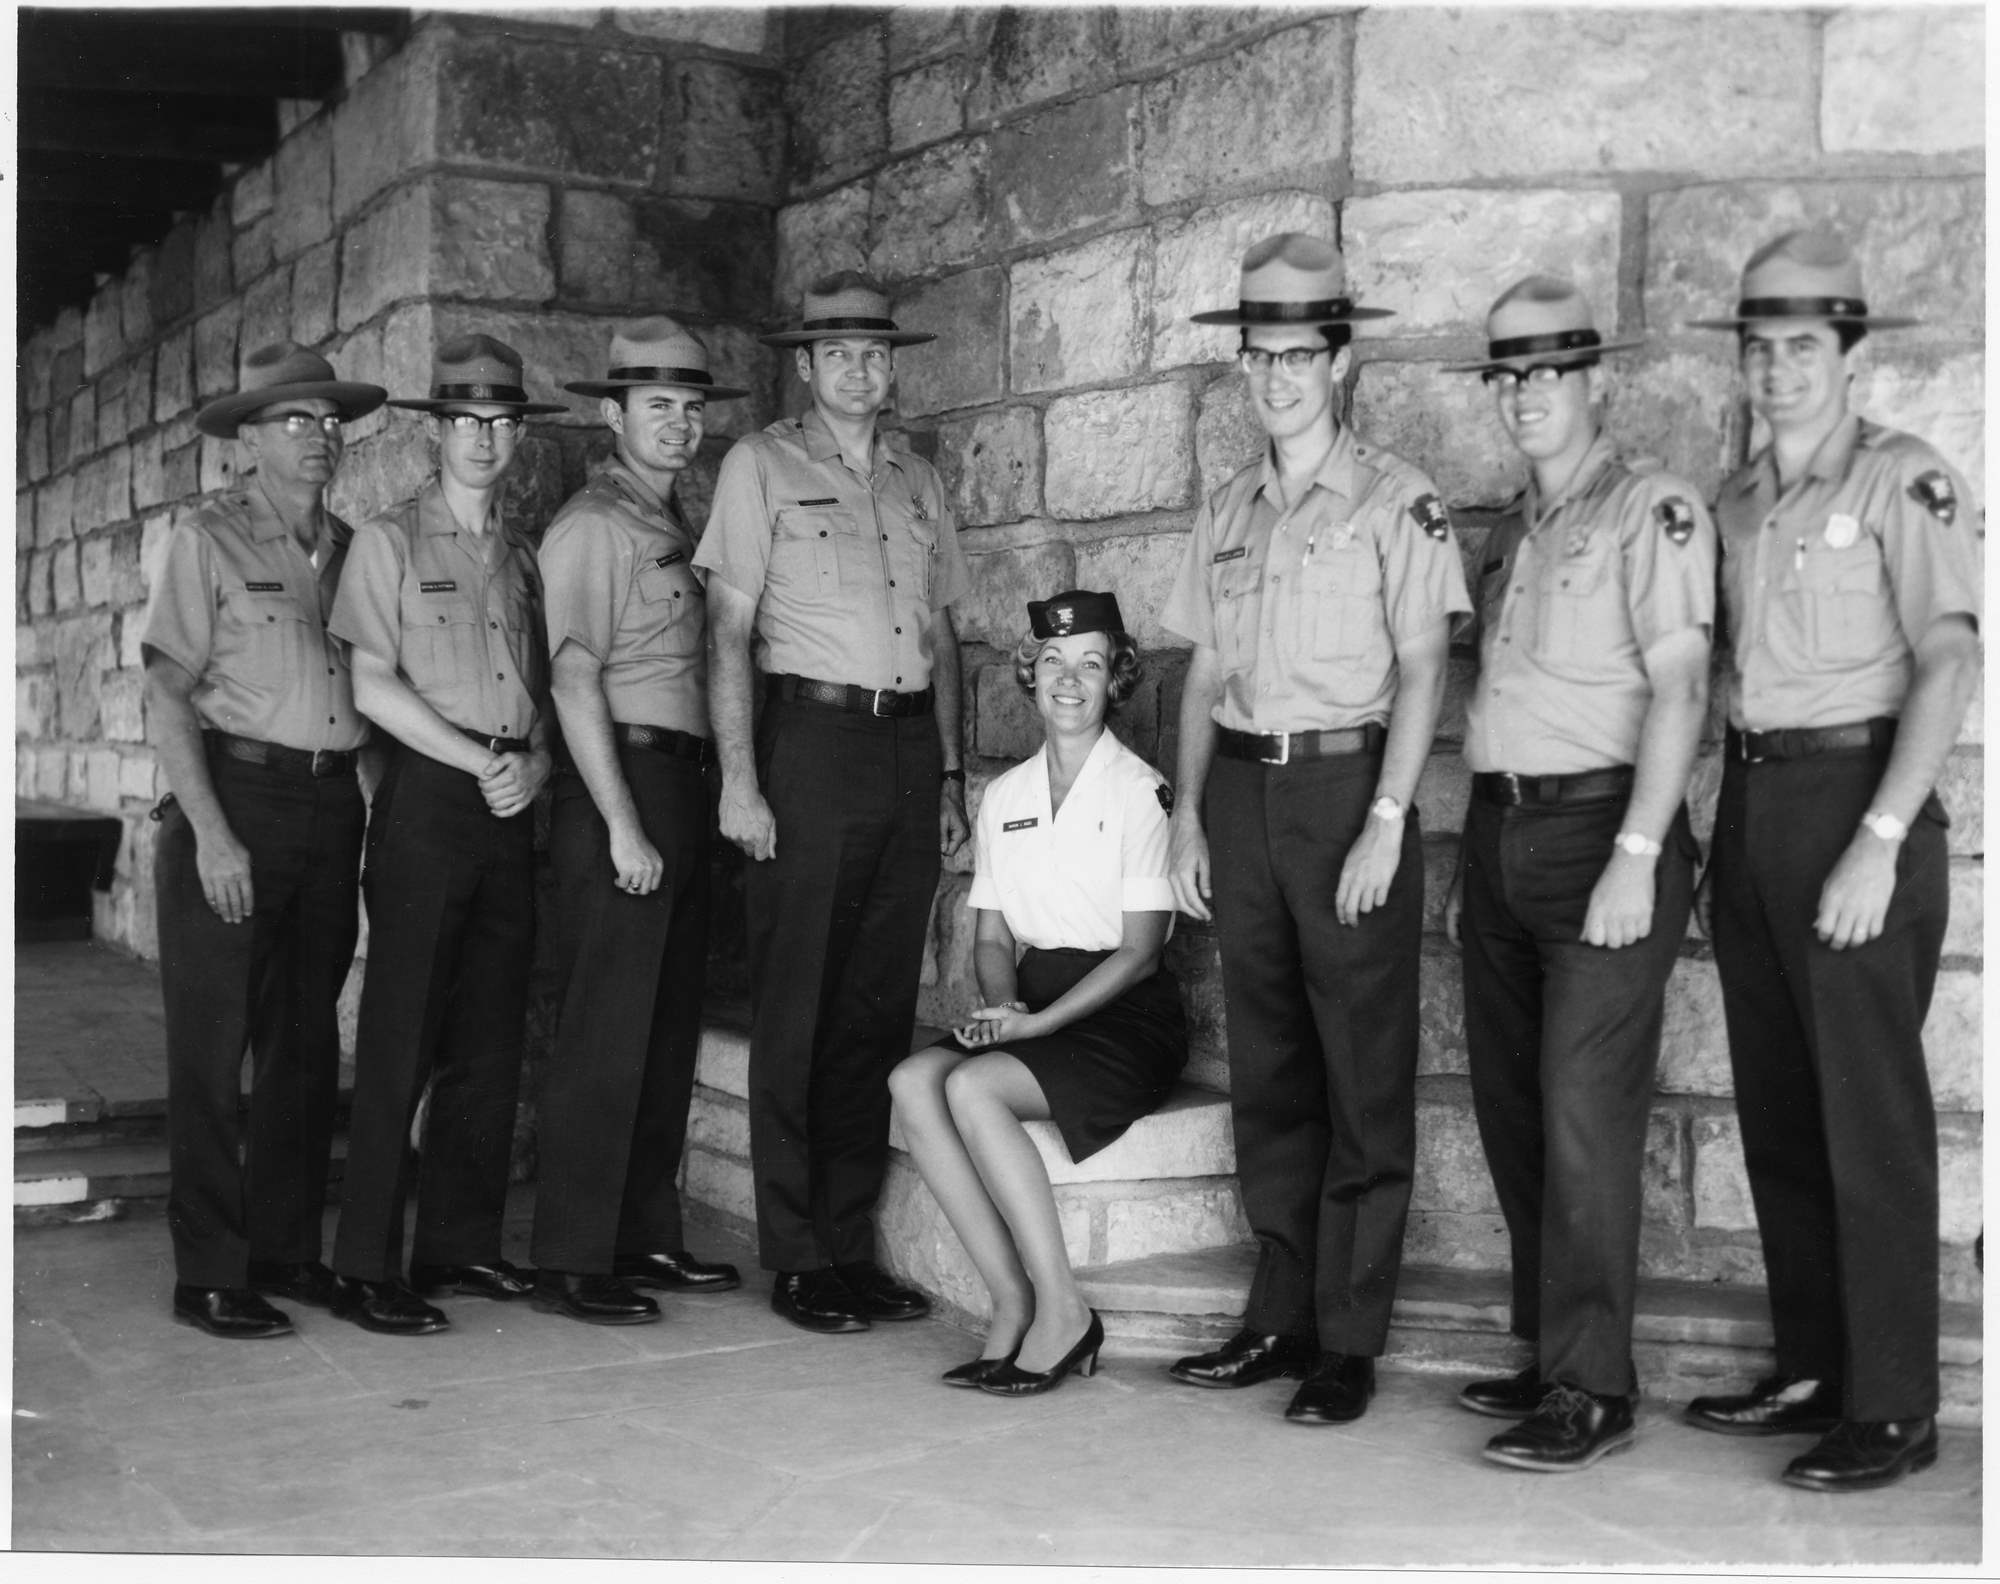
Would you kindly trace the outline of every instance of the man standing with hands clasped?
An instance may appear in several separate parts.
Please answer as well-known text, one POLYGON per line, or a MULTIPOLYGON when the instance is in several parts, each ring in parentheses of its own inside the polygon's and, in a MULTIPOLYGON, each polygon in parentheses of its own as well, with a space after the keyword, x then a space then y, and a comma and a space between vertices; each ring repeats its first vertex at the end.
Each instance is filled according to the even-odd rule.
POLYGON ((924 938, 944 853, 965 842, 956 633, 948 609, 970 580, 936 470, 878 437, 875 423, 891 392, 893 349, 935 339, 897 328, 878 284, 847 271, 806 288, 802 328, 761 339, 792 350, 811 406, 739 441, 724 459, 696 565, 706 571, 714 649, 710 709, 722 776, 720 830, 749 856, 745 902, 753 1011, 749 1073, 752 1154, 761 1263, 774 1272, 773 1310, 808 1330, 842 1333, 928 1313, 928 1301, 875 1264, 872 1213, 888 1160, 889 1070, 910 1051, 924 938), (763 710, 752 735, 753 691, 761 679, 763 710))
POLYGON ((1843 239, 1820 229, 1781 235, 1748 261, 1735 314, 1696 325, 1735 333, 1750 404, 1770 425, 1771 443, 1721 486, 1717 507, 1729 647, 1726 759, 1713 844, 1713 930, 1745 1156, 1767 1266, 1778 1372, 1745 1394, 1696 1398, 1689 1421, 1728 1435, 1822 1434, 1783 1471, 1787 1484, 1839 1492, 1885 1485, 1935 1462, 1939 1324, 1937 1137, 1921 1032, 1939 965, 1948 907, 1946 817, 1933 789, 1979 676, 1980 514, 1958 474, 1924 441, 1869 422, 1848 409, 1854 347, 1868 332, 1916 323, 1868 311, 1859 266, 1843 239))
POLYGON ((1187 1385, 1230 1389, 1282 1376, 1305 1376, 1284 1414, 1296 1424, 1349 1423, 1365 1414, 1388 1331, 1412 1186, 1423 876, 1413 797, 1441 709, 1450 619, 1469 610, 1457 547, 1445 509, 1427 478, 1399 459, 1362 442, 1336 420, 1335 404, 1351 360, 1351 324, 1385 313, 1350 303, 1339 251, 1320 239, 1284 233, 1253 246, 1243 259, 1239 305, 1194 316, 1197 322, 1236 326, 1251 405, 1271 444, 1202 505, 1161 621, 1195 645, 1183 695, 1170 868, 1178 907, 1219 924, 1238 1170, 1247 1215, 1262 1249, 1240 1332, 1216 1352, 1179 1360, 1169 1372, 1187 1385))
POLYGON ((1507 289, 1489 312, 1487 359, 1449 372, 1478 372, 1493 391, 1499 422, 1530 467, 1530 484, 1489 535, 1479 582, 1479 672, 1468 705, 1464 756, 1474 776, 1446 929, 1464 948, 1464 1012, 1475 1115, 1512 1245, 1512 1329, 1539 1353, 1516 1377, 1471 1383, 1459 1398, 1471 1411, 1525 1422, 1490 1439, 1483 1455, 1511 1467, 1548 1473, 1580 1469, 1632 1443, 1635 1376, 1631 1357, 1646 1131, 1662 1037, 1664 990, 1685 934, 1697 856, 1683 801, 1706 712, 1715 564, 1715 531, 1693 487, 1654 464, 1621 457, 1600 424, 1599 358, 1641 343, 1602 340, 1583 296, 1568 281, 1533 275, 1507 289))

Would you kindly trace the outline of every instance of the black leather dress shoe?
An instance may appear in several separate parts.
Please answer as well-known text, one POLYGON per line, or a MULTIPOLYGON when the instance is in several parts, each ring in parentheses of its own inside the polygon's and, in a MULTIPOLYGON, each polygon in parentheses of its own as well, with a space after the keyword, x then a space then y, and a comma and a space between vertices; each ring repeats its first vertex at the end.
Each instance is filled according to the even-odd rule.
POLYGON ((409 1285, 419 1294, 429 1295, 442 1290, 465 1295, 507 1301, 529 1296, 535 1287, 532 1273, 522 1271, 505 1260, 496 1260, 488 1264, 473 1264, 428 1266, 412 1265, 409 1285))
POLYGON ((657 1302, 637 1292, 622 1279, 612 1275, 563 1273, 544 1268, 538 1271, 531 1301, 535 1309, 594 1324, 638 1324, 658 1321, 662 1315, 657 1302))
POLYGON ((1932 1466, 1938 1458, 1938 1445, 1935 1418, 1926 1417, 1912 1420, 1871 1422, 1843 1421, 1830 1430, 1814 1448, 1792 1461, 1781 1476, 1785 1483, 1808 1490, 1838 1492, 1871 1489, 1895 1483, 1907 1474, 1932 1466))
POLYGON ((1295 1393, 1284 1413, 1285 1420, 1296 1423, 1340 1424, 1361 1419, 1375 1390, 1375 1360, 1370 1357, 1325 1352, 1295 1393))
POLYGON ((1492 1417, 1520 1419, 1535 1414, 1547 1392, 1547 1383, 1540 1377, 1538 1365, 1531 1365, 1512 1377, 1475 1380, 1462 1389, 1458 1397, 1459 1404, 1473 1412, 1492 1417))
POLYGON ((1020 1349, 1018 1345, 1005 1357, 982 1357, 943 1372, 940 1378, 945 1385, 961 1388, 977 1388, 1015 1362, 1020 1349))
POLYGON ((870 1320, 863 1314, 859 1297, 850 1291, 832 1267, 800 1272, 775 1274, 771 1303, 772 1312, 806 1330, 824 1333, 858 1332, 870 1329, 870 1320))
POLYGON ((1619 1395, 1599 1395, 1559 1382, 1550 1384, 1536 1413, 1491 1439, 1483 1450, 1485 1458, 1511 1467, 1537 1472, 1572 1472, 1586 1468, 1608 1454, 1630 1447, 1636 1439, 1631 1397, 1619 1395))
POLYGON ((740 1287, 740 1273, 732 1263, 699 1261, 684 1249, 643 1255, 618 1257, 614 1262, 614 1274, 632 1286, 684 1292, 721 1292, 740 1287))
POLYGON ((398 1280, 374 1281, 339 1278, 331 1313, 371 1331, 391 1335, 421 1335, 444 1331, 451 1324, 444 1312, 423 1301, 407 1286, 398 1280))
POLYGON ((257 1292, 247 1288, 208 1288, 179 1284, 175 1285, 171 1310, 176 1321, 196 1327, 216 1337, 231 1339, 261 1338, 289 1334, 295 1329, 289 1316, 266 1302, 257 1292))
POLYGON ((930 1313, 930 1301, 923 1293, 896 1280, 871 1261, 840 1264, 836 1269, 839 1279, 859 1302, 860 1312, 869 1320, 898 1321, 922 1318, 930 1313))
POLYGON ((1685 1422, 1717 1433, 1742 1436, 1765 1436, 1800 1433, 1825 1434, 1840 1422, 1838 1391, 1825 1382, 1780 1376, 1764 1379, 1745 1394, 1701 1396, 1690 1402, 1684 1413, 1685 1422))
POLYGON ((1183 1383, 1204 1388, 1231 1389, 1251 1386, 1276 1378, 1305 1378, 1319 1357, 1316 1342, 1304 1338, 1257 1333, 1246 1329, 1238 1332, 1215 1351, 1179 1359, 1167 1368, 1170 1377, 1183 1383))
POLYGON ((339 1278, 320 1261, 299 1262, 251 1261, 248 1268, 249 1286, 260 1293, 289 1299, 323 1308, 330 1308, 339 1278))

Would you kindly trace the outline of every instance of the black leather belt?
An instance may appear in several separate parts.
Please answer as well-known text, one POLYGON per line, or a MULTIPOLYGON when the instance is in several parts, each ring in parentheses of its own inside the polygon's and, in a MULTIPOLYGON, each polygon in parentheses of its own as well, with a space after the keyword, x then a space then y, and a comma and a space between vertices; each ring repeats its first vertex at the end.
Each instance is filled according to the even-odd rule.
POLYGON ((1628 794, 1634 778, 1633 767, 1621 766, 1602 770, 1564 775, 1521 775, 1509 772, 1485 772, 1473 774, 1473 793, 1485 801, 1506 806, 1548 806, 1599 801, 1628 794))
POLYGON ((933 708, 933 692, 929 687, 917 692, 901 692, 885 689, 870 689, 787 674, 772 675, 768 681, 769 691, 784 700, 801 700, 834 706, 851 712, 882 718, 901 718, 929 714, 933 708))
POLYGON ((1725 757, 1749 763, 1803 758, 1831 752, 1873 751, 1887 752, 1894 743, 1898 722, 1894 717, 1881 717, 1832 727, 1779 729, 1768 731, 1739 731, 1731 726, 1725 734, 1725 757))
POLYGON ((219 752, 230 758, 313 778, 327 778, 353 773, 356 757, 354 750, 306 750, 214 730, 204 731, 204 737, 219 752))
POLYGON ((1224 727, 1217 727, 1217 751, 1227 758, 1280 766, 1296 760, 1380 752, 1386 738, 1386 730, 1380 723, 1370 723, 1357 728, 1265 734, 1243 732, 1224 727))
POLYGON ((621 745, 655 752, 705 765, 714 760, 713 745, 709 739, 679 730, 636 723, 615 722, 613 726, 615 738, 621 745))
POLYGON ((474 731, 468 728, 459 727, 460 734, 482 746, 492 753, 522 753, 531 751, 532 745, 526 740, 517 738, 492 736, 474 731))

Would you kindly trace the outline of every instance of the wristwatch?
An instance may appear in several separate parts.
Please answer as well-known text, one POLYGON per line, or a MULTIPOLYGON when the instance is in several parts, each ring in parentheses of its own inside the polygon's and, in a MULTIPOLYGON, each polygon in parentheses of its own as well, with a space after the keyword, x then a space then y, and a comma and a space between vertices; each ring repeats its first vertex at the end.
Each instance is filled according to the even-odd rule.
POLYGON ((1657 857, 1664 851, 1661 843, 1636 832, 1622 831, 1614 839, 1614 846, 1631 856, 1643 858, 1657 857))
POLYGON ((1371 805, 1369 811, 1370 816, 1388 822, 1400 821, 1405 815, 1405 807, 1400 801, 1386 794, 1378 797, 1371 805))
POLYGON ((1886 812, 1870 811, 1862 816, 1860 824, 1879 839, 1890 844, 1901 842, 1908 835, 1908 826, 1901 820, 1886 812))

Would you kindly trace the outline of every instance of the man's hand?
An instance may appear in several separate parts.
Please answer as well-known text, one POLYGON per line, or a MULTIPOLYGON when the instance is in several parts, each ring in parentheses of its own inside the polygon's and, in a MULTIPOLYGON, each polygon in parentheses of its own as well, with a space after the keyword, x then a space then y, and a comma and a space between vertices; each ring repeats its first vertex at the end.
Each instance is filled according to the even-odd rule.
POLYGON ((1655 858, 1638 856, 1617 850, 1592 888, 1581 939, 1592 946, 1617 949, 1636 943, 1650 934, 1655 897, 1655 858))
POLYGON ((964 845, 970 833, 965 810, 965 794, 963 784, 956 780, 945 780, 941 787, 939 820, 940 828, 940 851, 947 857, 957 853, 964 845))
POLYGON ((719 804, 720 833, 736 845, 753 861, 767 861, 775 856, 775 820, 768 803, 755 786, 733 786, 725 781, 719 804))
POLYGON ((1864 829, 1853 837, 1823 886, 1814 930, 1821 940, 1835 950, 1863 945, 1881 935, 1896 882, 1897 843, 1886 842, 1864 829))
POLYGON ((197 838, 196 863, 205 898, 212 909, 225 923, 236 924, 251 918, 254 902, 251 859, 246 847, 226 829, 206 839, 197 838))
POLYGON ((525 752, 496 754, 479 776, 479 785, 491 813, 500 818, 511 818, 529 807, 551 773, 551 760, 546 752, 531 749, 525 752))
POLYGON ((1336 892, 1336 917, 1342 925, 1355 926, 1361 915, 1385 903, 1399 864, 1404 827, 1403 820, 1386 820, 1370 815, 1359 838, 1353 843, 1342 866, 1336 892))
POLYGON ((657 890, 663 878, 664 865, 660 853, 645 837, 641 829, 634 827, 609 831, 610 856, 615 868, 618 889, 637 895, 648 895, 657 890))
POLYGON ((1204 921, 1213 917, 1207 900, 1212 896, 1209 848, 1198 815, 1184 804, 1170 819, 1169 876, 1176 907, 1191 916, 1204 921))

